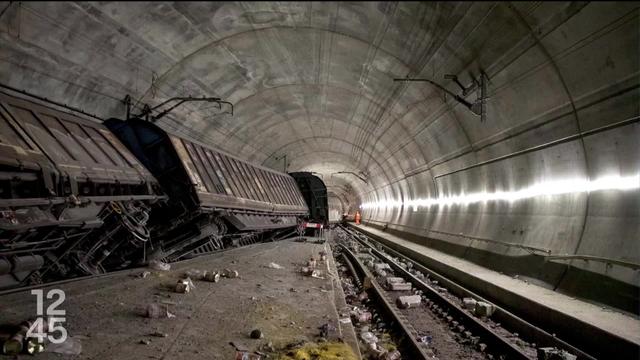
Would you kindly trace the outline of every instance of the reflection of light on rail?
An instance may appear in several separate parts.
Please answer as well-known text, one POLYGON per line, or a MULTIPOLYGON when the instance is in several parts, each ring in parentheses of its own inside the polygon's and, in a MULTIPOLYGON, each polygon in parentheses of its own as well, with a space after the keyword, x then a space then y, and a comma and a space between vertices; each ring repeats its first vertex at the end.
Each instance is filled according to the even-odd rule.
POLYGON ((482 192, 455 195, 453 196, 443 196, 436 198, 422 198, 405 201, 394 200, 390 201, 369 202, 361 205, 362 209, 373 208, 395 208, 404 206, 416 208, 421 207, 428 207, 436 205, 465 205, 473 203, 492 201, 504 201, 511 202, 541 196, 551 196, 556 195, 607 190, 630 190, 640 188, 640 174, 626 177, 614 176, 608 176, 593 180, 577 179, 543 182, 520 190, 512 191, 482 192))

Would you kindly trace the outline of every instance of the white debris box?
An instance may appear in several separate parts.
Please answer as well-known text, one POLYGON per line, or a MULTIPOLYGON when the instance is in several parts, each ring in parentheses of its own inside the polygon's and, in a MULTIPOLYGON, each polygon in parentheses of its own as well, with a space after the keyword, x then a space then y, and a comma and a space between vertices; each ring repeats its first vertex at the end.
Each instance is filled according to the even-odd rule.
POLYGON ((468 310, 474 311, 476 306, 477 301, 475 299, 471 298, 463 298, 463 301, 464 307, 468 310))
POLYGON ((476 316, 483 317, 488 317, 492 315, 492 314, 495 310, 495 306, 491 304, 484 302, 480 301, 476 303, 475 308, 475 312, 476 316))
POLYGON ((391 267, 386 263, 375 263, 374 265, 374 269, 377 271, 387 270, 391 270, 391 267))
POLYGON ((410 296, 402 296, 398 297, 396 303, 399 308, 406 308, 419 306, 421 302, 421 296, 417 295, 414 295, 410 296))
POLYGON ((409 283, 402 283, 396 282, 398 283, 394 283, 388 284, 388 289, 394 291, 411 291, 412 289, 412 285, 409 283))
POLYGON ((177 293, 189 293, 195 286, 190 278, 185 278, 187 279, 182 279, 178 281, 176 285, 175 290, 177 293))
POLYGON ((386 277, 385 281, 387 285, 389 285, 393 283, 403 283, 405 280, 403 278, 399 277, 394 277, 388 276, 390 277, 386 277))
POLYGON ((554 359, 569 360, 576 360, 577 356, 563 350, 558 349, 553 347, 542 347, 537 349, 537 360, 550 360, 554 359))

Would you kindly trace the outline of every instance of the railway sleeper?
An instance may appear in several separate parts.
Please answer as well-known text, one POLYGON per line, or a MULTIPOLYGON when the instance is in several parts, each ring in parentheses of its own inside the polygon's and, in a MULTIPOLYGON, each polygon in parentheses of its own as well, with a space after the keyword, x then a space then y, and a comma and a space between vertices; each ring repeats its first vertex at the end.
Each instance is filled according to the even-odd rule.
MULTIPOLYGON (((541 348, 558 350, 570 358, 576 356, 581 359, 595 359, 588 354, 497 306, 445 278, 410 259, 364 235, 350 230, 344 230, 362 247, 371 254, 376 256, 400 273, 418 288, 423 289, 427 295, 426 304, 442 317, 445 312, 442 307, 451 309, 459 320, 466 319, 463 323, 467 323, 473 331, 485 334, 496 334, 495 341, 488 341, 476 344, 484 351, 497 345, 508 351, 514 350, 522 353, 521 349, 527 350, 527 358, 540 358, 541 348), (529 338, 529 342, 525 341, 517 332, 508 332, 502 325, 487 318, 495 313, 496 319, 513 326, 529 338), (439 284, 446 284, 453 287, 451 293, 439 284), (536 344, 546 344, 537 349, 536 344), (452 294, 463 295, 461 299, 452 294)), ((464 325, 458 325, 458 331, 464 334, 464 325)))

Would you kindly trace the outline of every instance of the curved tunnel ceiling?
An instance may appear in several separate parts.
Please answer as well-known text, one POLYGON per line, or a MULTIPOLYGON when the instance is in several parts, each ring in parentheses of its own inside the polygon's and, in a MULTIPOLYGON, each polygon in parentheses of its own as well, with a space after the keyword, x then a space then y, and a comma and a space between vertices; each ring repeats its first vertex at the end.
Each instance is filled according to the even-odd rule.
MULTIPOLYGON (((444 104, 442 96, 428 86, 393 83, 392 78, 441 73, 443 64, 437 57, 446 47, 445 41, 463 19, 475 17, 470 3, 201 3, 25 3, 10 5, 3 17, 3 50, 20 56, 6 59, 4 69, 20 68, 20 74, 13 71, 3 72, 2 81, 104 116, 122 116, 123 106, 116 101, 129 94, 140 104, 154 104, 174 95, 219 96, 235 104, 235 116, 220 114, 208 104, 183 106, 163 126, 210 143, 248 159, 279 169, 277 157, 287 154, 290 170, 306 169, 321 171, 329 178, 340 170, 366 174, 372 180, 366 183, 352 176, 338 174, 361 195, 429 160, 429 155, 413 138, 416 129, 433 108, 444 104)), ((496 6, 481 6, 490 17, 496 6)))
MULTIPOLYGON (((104 116, 124 117, 122 98, 130 93, 138 108, 145 103, 153 105, 175 95, 218 96, 235 104, 235 115, 226 115, 206 104, 187 104, 161 120, 161 126, 208 143, 254 162, 282 170, 285 154, 289 171, 312 171, 320 174, 336 197, 350 202, 386 203, 474 192, 516 190, 540 183, 571 178, 597 179, 602 176, 636 176, 640 171, 638 151, 639 15, 637 3, 509 2, 289 2, 57 3, 0 2, 0 82, 104 116), (408 76, 431 79, 459 95, 460 88, 444 74, 455 74, 466 87, 483 72, 487 78, 486 122, 429 83, 393 82, 393 78, 408 76)), ((628 193, 567 194, 553 199, 538 198, 519 204, 483 204, 470 208, 411 209, 394 207, 373 208, 366 215, 371 221, 453 242, 458 234, 510 244, 523 244, 559 254, 590 254, 640 263, 639 231, 638 191, 628 193), (602 245, 601 238, 616 238, 619 246, 602 245)), ((638 281, 638 273, 603 270, 624 281, 638 281)), ((498 253, 509 253, 513 248, 494 248, 485 244, 478 247, 498 253)), ((465 97, 473 103, 475 92, 465 97)))

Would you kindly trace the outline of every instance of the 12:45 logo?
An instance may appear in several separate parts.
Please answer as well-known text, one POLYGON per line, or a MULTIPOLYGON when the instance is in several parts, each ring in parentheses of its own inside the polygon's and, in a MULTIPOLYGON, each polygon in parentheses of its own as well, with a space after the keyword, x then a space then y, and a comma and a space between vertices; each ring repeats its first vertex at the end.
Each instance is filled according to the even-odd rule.
POLYGON ((37 304, 37 317, 26 333, 26 337, 37 338, 38 343, 43 343, 46 337, 50 342, 57 344, 65 342, 67 338, 68 334, 66 329, 63 325, 66 320, 66 311, 63 309, 57 309, 64 301, 66 297, 65 292, 60 289, 53 289, 47 292, 46 298, 51 299, 58 298, 47 307, 46 312, 44 312, 44 294, 42 289, 31 290, 31 294, 36 296, 37 304), (56 337, 52 335, 59 332, 60 336, 56 337), (46 322, 44 317, 46 314, 46 322))

